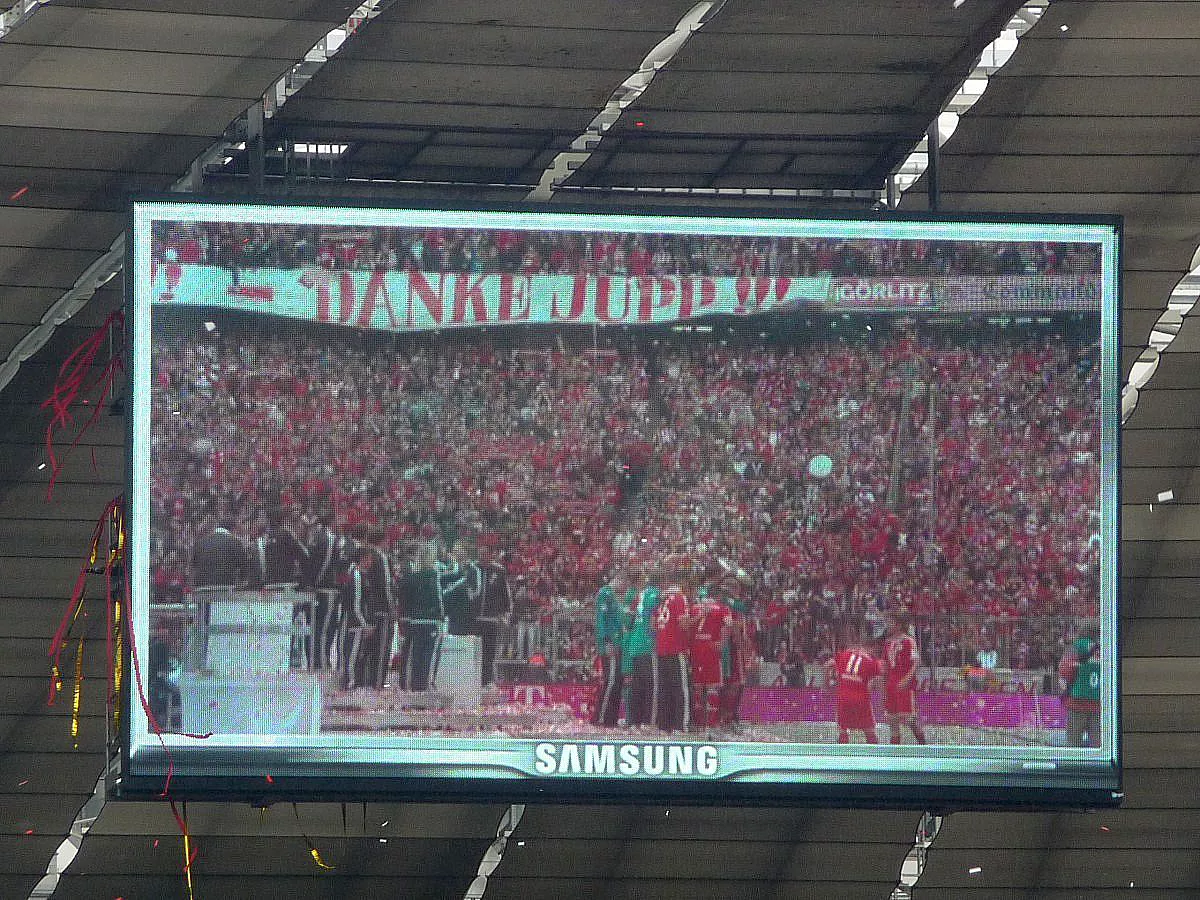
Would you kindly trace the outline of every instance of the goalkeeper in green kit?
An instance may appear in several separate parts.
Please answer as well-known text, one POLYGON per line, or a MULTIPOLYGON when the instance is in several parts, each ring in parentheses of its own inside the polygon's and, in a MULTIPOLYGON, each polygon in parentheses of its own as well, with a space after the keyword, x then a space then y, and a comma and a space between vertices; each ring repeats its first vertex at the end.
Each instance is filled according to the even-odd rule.
POLYGON ((597 694, 593 724, 612 727, 618 724, 622 695, 623 674, 622 667, 622 648, 625 637, 627 610, 617 598, 617 594, 623 591, 625 578, 618 574, 611 583, 601 588, 596 598, 595 621, 595 637, 601 680, 597 694))
POLYGON ((1101 675, 1098 657, 1099 645, 1089 637, 1079 637, 1073 644, 1073 653, 1065 656, 1059 667, 1059 676, 1065 686, 1063 700, 1067 713, 1068 742, 1072 746, 1100 747, 1100 689, 1101 675))

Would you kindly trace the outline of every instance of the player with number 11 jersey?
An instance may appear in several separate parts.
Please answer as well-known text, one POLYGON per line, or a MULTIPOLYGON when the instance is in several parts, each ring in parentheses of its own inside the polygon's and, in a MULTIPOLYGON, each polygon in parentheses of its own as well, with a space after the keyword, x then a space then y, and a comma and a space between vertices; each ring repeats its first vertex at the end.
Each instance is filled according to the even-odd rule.
POLYGON ((863 730, 867 744, 878 743, 871 703, 870 682, 884 673, 880 662, 868 651, 859 646, 840 651, 830 663, 831 673, 836 682, 836 715, 839 732, 838 743, 849 743, 849 730, 863 730))

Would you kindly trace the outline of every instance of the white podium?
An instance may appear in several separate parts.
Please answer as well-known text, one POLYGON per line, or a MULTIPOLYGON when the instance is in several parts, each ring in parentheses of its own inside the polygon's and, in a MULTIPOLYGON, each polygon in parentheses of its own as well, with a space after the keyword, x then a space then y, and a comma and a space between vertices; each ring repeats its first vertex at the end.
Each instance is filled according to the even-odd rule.
POLYGON ((306 639, 314 602, 313 594, 297 592, 290 584, 255 590, 227 590, 196 597, 201 603, 199 619, 206 626, 207 638, 203 668, 215 673, 284 672, 291 668, 293 639, 306 639), (305 626, 298 632, 295 624, 297 610, 303 611, 305 626))
POLYGON ((448 694, 452 708, 478 708, 482 703, 482 649, 480 636, 445 634, 442 640, 439 664, 436 675, 436 690, 448 694))
POLYGON ((309 646, 314 602, 313 594, 297 592, 294 585, 271 585, 261 590, 238 590, 227 587, 199 588, 194 593, 199 646, 187 654, 200 665, 183 673, 179 681, 183 731, 194 733, 275 735, 280 734, 314 735, 320 732, 321 716, 320 681, 315 673, 293 668, 293 650, 309 646))
POLYGON ((320 681, 315 675, 300 672, 231 676, 184 672, 179 683, 182 711, 182 731, 190 733, 277 735, 316 735, 320 732, 321 716, 320 681))

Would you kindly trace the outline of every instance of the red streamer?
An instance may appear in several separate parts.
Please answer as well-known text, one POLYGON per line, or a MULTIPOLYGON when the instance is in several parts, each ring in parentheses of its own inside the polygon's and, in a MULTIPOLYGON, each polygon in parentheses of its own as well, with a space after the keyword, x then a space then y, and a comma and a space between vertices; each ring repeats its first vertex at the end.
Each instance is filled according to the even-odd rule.
POLYGON ((47 491, 47 501, 52 497, 54 487, 63 464, 54 450, 56 432, 76 426, 70 407, 77 401, 93 405, 91 414, 78 430, 66 453, 75 448, 85 434, 97 421, 111 392, 117 375, 124 371, 123 354, 123 311, 117 310, 108 316, 95 332, 70 354, 60 367, 56 382, 49 397, 40 406, 51 411, 46 431, 46 448, 51 473, 47 491), (91 379, 104 341, 116 331, 121 337, 108 360, 91 379))

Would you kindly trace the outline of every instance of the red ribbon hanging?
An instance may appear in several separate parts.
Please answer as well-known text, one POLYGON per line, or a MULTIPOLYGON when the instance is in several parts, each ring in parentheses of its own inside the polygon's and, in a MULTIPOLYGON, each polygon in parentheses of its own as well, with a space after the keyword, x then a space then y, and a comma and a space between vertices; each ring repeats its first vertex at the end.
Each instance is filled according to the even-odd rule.
POLYGON ((124 338, 124 313, 117 309, 78 347, 63 361, 50 395, 40 405, 51 412, 46 431, 47 462, 50 468, 50 478, 47 490, 47 500, 51 498, 62 464, 55 450, 55 438, 58 432, 76 426, 75 419, 71 412, 71 406, 80 401, 93 407, 89 417, 78 429, 66 452, 76 447, 84 435, 97 421, 112 391, 117 375, 124 372, 123 352, 124 338), (108 360, 96 372, 97 358, 107 338, 114 344, 108 360))

